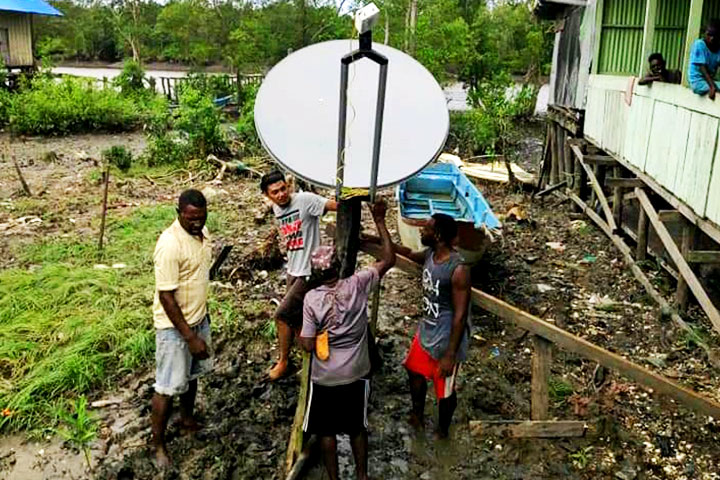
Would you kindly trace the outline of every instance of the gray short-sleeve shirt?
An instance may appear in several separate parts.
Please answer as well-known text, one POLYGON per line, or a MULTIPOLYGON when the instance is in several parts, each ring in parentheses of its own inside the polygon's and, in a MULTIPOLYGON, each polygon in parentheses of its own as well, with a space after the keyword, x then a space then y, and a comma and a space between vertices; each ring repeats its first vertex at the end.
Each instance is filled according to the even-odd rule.
POLYGON ((370 370, 370 363, 367 332, 368 328, 367 307, 369 295, 379 278, 378 270, 371 266, 350 277, 338 281, 334 287, 323 285, 307 293, 304 301, 302 337, 312 338, 324 330, 328 330, 330 357, 323 362, 313 355, 311 371, 312 381, 317 384, 328 386, 349 384, 368 374, 370 370))
POLYGON ((293 193, 288 205, 284 207, 273 205, 273 211, 278 222, 281 235, 287 249, 287 274, 297 277, 311 275, 310 257, 312 252, 320 243, 319 219, 324 213, 327 201, 324 197, 308 192, 293 193))

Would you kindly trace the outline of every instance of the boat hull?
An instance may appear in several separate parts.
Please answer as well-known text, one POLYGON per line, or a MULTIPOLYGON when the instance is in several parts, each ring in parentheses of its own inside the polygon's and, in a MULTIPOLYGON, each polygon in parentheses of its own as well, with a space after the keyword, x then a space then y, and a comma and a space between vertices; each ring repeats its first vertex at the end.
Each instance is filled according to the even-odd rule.
POLYGON ((404 245, 414 250, 421 249, 420 230, 434 214, 440 213, 453 217, 458 223, 458 237, 456 247, 468 263, 475 263, 481 258, 495 235, 500 233, 501 224, 494 215, 490 206, 474 184, 453 164, 433 164, 399 186, 397 191, 398 207, 398 230, 404 245))
MULTIPOLYGON (((474 264, 480 261, 492 241, 484 232, 477 229, 471 224, 467 222, 458 222, 458 239, 455 248, 462 256, 465 261, 469 264, 474 264)), ((422 225, 426 222, 413 219, 403 218, 400 214, 400 209, 398 206, 397 225, 398 231, 403 245, 414 250, 422 250, 424 247, 421 242, 421 233, 422 225)))

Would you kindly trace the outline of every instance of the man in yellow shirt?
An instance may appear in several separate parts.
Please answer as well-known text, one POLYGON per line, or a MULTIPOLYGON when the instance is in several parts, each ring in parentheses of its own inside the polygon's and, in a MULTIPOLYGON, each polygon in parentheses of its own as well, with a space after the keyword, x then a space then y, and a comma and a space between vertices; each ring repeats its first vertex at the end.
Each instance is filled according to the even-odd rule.
POLYGON ((193 412, 197 388, 197 378, 209 372, 213 368, 210 356, 210 323, 207 311, 207 300, 212 254, 210 238, 205 225, 207 217, 206 200, 201 192, 190 189, 180 195, 177 209, 178 217, 159 237, 154 254, 154 263, 156 286, 153 309, 154 324, 156 329, 156 372, 155 393, 152 400, 152 431, 157 463, 163 469, 171 464, 165 441, 165 432, 172 408, 172 397, 180 395, 180 417, 181 427, 188 430, 198 430, 200 426, 193 416, 193 412))

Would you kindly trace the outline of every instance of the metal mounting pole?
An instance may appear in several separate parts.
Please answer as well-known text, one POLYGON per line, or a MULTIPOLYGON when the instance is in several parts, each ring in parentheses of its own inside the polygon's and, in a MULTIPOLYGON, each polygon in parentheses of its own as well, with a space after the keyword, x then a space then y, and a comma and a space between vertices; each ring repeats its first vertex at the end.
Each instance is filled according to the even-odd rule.
POLYGON ((388 58, 372 49, 372 32, 368 31, 361 34, 359 39, 360 45, 358 49, 341 58, 341 70, 338 135, 338 147, 336 177, 336 200, 340 200, 344 181, 347 107, 348 70, 351 63, 366 58, 370 59, 379 65, 378 98, 377 96, 371 171, 369 194, 371 202, 375 200, 381 143, 387 80, 388 58))

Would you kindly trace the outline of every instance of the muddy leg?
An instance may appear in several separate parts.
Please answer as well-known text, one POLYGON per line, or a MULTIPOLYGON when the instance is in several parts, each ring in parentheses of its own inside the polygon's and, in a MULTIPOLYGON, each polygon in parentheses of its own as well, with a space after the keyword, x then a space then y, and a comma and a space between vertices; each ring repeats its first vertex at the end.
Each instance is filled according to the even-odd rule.
POLYGON ((180 415, 182 428, 193 431, 201 430, 202 425, 198 423, 194 416, 194 408, 197 391, 197 387, 198 383, 196 379, 189 382, 188 391, 180 396, 180 415))
POLYGON ((338 480, 338 469, 337 444, 336 436, 320 436, 320 444, 323 456, 323 460, 330 479, 331 480, 338 480))
POLYGON ((352 436, 351 437, 351 445, 355 462, 356 470, 356 476, 357 480, 367 480, 368 450, 368 435, 366 430, 362 430, 362 431, 352 436))
POLYGON ((447 438, 449 433, 449 428, 451 423, 452 417, 457 405, 457 397, 454 391, 449 397, 439 400, 439 424, 437 434, 438 438, 447 438))
POLYGON ((276 380, 284 376, 287 370, 288 366, 290 350, 293 336, 293 332, 289 324, 277 318, 275 321, 277 329, 279 352, 279 358, 278 362, 270 371, 268 375, 269 379, 272 381, 276 380))
POLYGON ((151 425, 153 437, 153 445, 156 451, 156 460, 159 468, 164 468, 171 465, 171 461, 167 452, 165 440, 165 433, 167 425, 172 409, 172 397, 155 393, 152 399, 152 404, 151 425))
POLYGON ((424 429, 424 411, 427 388, 427 380, 422 376, 408 371, 409 381, 412 403, 412 409, 410 419, 410 424, 417 429, 424 429))

